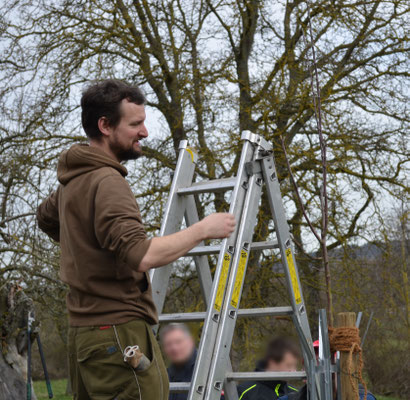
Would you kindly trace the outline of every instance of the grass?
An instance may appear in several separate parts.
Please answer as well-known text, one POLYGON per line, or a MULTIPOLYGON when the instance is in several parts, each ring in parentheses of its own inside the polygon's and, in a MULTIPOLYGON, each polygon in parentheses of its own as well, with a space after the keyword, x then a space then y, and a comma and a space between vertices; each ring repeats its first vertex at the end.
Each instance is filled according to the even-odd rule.
MULTIPOLYGON (((65 395, 66 391, 67 379, 61 379, 59 380, 52 380, 51 382, 52 390, 54 395, 53 399, 58 400, 72 400, 72 396, 65 395)), ((36 394, 38 400, 49 399, 45 381, 34 381, 34 390, 36 394)))
POLYGON ((380 396, 376 396, 377 400, 400 400, 400 399, 393 397, 380 396))
MULTIPOLYGON (((65 395, 66 391, 67 379, 61 379, 59 380, 52 380, 51 383, 54 396, 53 399, 58 400, 72 400, 72 396, 65 395)), ((34 389, 38 400, 44 400, 49 398, 46 386, 45 381, 34 381, 34 389)), ((376 396, 377 400, 399 400, 401 399, 390 397, 380 396, 376 396)))

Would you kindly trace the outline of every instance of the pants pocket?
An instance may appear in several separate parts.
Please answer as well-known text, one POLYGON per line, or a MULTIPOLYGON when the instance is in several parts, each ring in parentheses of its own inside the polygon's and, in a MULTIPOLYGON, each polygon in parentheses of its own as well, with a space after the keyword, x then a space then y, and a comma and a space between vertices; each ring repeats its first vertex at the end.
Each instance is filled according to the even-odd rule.
POLYGON ((124 390, 125 386, 129 383, 132 377, 131 372, 124 364, 121 352, 116 343, 111 341, 109 342, 96 344, 82 349, 78 349, 77 354, 77 361, 80 373, 88 394, 92 399, 101 400, 111 400, 124 390))
POLYGON ((149 325, 145 321, 138 320, 114 326, 110 329, 104 330, 91 329, 87 330, 82 329, 76 336, 76 351, 74 356, 79 377, 82 381, 88 397, 78 397, 78 400, 90 399, 95 400, 168 400, 169 386, 167 374, 158 344, 149 325), (128 363, 124 362, 123 350, 128 346, 138 345, 147 358, 149 362, 144 370, 134 370, 128 363))
POLYGON ((145 351, 142 349, 144 353, 150 361, 149 367, 141 371, 137 370, 134 371, 138 384, 142 400, 160 400, 165 399, 164 390, 164 380, 159 367, 158 360, 160 356, 157 352, 155 340, 148 324, 146 326, 146 335, 147 345, 145 351))

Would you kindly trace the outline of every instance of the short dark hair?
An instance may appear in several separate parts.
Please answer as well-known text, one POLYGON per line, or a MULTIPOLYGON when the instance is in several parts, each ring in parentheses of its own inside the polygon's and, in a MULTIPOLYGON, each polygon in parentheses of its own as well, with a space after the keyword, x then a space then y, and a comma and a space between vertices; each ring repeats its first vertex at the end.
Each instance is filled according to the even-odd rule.
POLYGON ((119 124, 121 117, 120 102, 125 99, 138 105, 146 104, 146 99, 141 89, 137 86, 132 86, 125 82, 114 79, 109 79, 96 82, 87 87, 82 96, 81 101, 82 115, 81 113, 82 125, 86 133, 89 138, 97 139, 101 138, 102 134, 98 127, 98 120, 102 117, 106 117, 111 127, 115 127, 119 124))
POLYGON ((296 358, 300 358, 300 351, 298 346, 295 341, 289 338, 285 337, 278 337, 271 340, 268 344, 266 349, 265 358, 265 362, 271 360, 277 363, 282 361, 286 353, 290 353, 296 357, 296 358))

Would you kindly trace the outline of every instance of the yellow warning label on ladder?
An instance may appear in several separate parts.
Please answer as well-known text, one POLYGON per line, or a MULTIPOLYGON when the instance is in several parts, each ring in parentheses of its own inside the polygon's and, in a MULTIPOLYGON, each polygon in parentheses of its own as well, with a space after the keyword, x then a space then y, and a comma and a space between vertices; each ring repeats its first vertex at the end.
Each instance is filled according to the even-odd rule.
POLYGON ((296 304, 300 304, 302 301, 299 285, 294 262, 292 252, 290 248, 286 249, 286 256, 289 270, 293 289, 296 304))
POLYGON ((243 280, 244 279, 245 269, 248 255, 248 251, 242 250, 241 252, 236 278, 233 292, 232 296, 231 303, 232 306, 237 308, 238 306, 239 298, 243 280))
POLYGON ((220 277, 214 306, 216 310, 221 311, 221 307, 227 279, 229 268, 231 257, 231 255, 227 252, 224 256, 222 267, 222 269, 220 277))

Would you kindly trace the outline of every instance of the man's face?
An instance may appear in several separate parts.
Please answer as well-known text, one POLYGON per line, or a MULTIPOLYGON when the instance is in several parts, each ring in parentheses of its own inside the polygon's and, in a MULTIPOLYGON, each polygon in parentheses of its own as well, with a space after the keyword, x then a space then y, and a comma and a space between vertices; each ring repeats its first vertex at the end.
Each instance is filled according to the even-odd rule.
POLYGON ((273 360, 269 360, 267 364, 267 371, 280 371, 289 372, 296 371, 298 366, 298 358, 294 356, 291 352, 286 352, 281 362, 276 362, 273 360))
POLYGON ((144 105, 138 105, 125 99, 123 99, 120 105, 121 118, 119 123, 108 137, 108 141, 111 151, 115 154, 119 161, 125 161, 135 159, 142 155, 142 149, 139 141, 148 136, 148 133, 144 123, 146 117, 144 105))
POLYGON ((164 352, 172 364, 181 365, 188 361, 191 356, 194 349, 194 342, 191 336, 185 332, 179 329, 174 329, 165 334, 162 343, 164 352))

